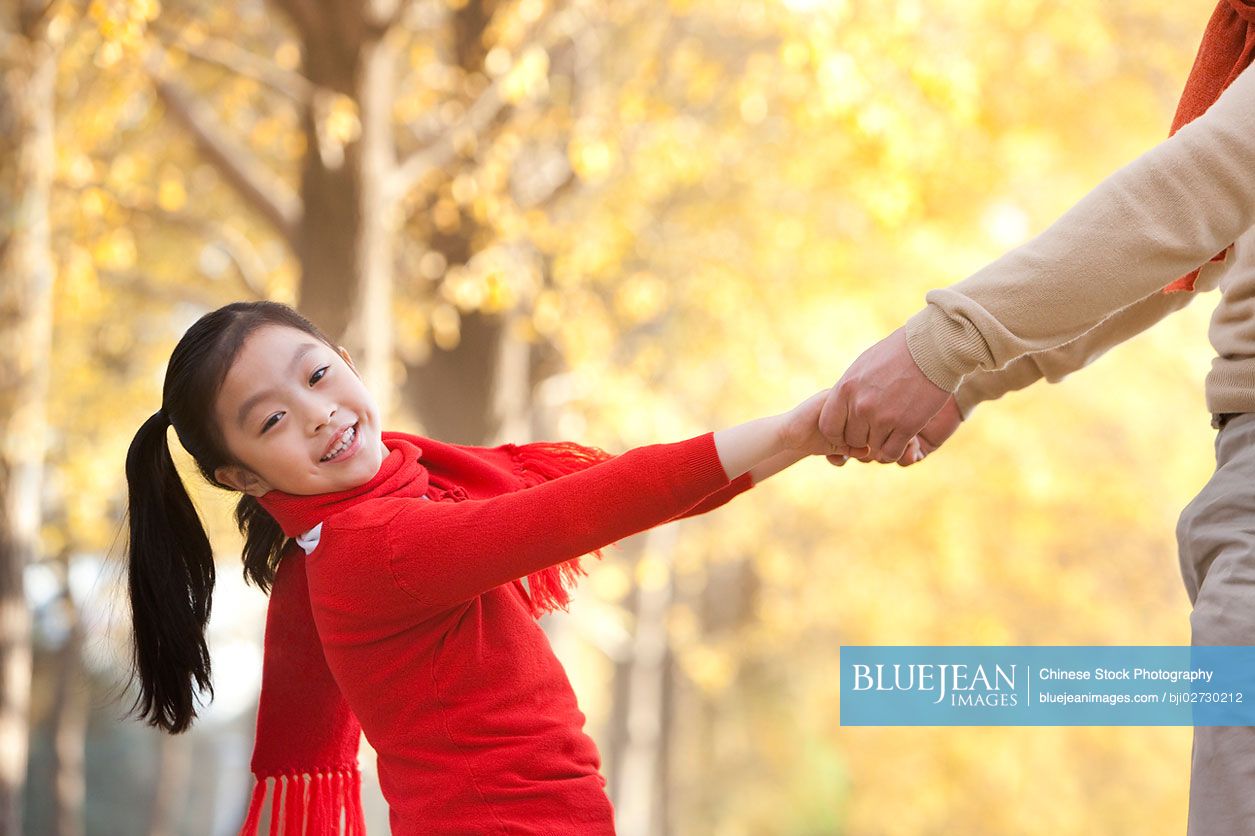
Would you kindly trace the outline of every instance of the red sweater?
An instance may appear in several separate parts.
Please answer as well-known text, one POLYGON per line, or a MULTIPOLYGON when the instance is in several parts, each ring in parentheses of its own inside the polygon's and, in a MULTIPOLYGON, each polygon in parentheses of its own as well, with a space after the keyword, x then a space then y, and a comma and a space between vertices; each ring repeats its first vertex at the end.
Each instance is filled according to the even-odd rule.
POLYGON ((432 450, 470 453, 521 473, 520 446, 508 444, 492 448, 452 445, 403 433, 383 433, 389 454, 371 482, 341 494, 301 497, 271 492, 262 502, 291 537, 323 523, 317 545, 305 558, 311 605, 327 664, 378 756, 379 773, 394 836, 425 834, 614 834, 614 822, 596 745, 583 731, 584 719, 563 668, 529 610, 528 594, 518 578, 580 556, 667 521, 712 510, 753 485, 749 472, 730 482, 721 464, 710 432, 679 442, 641 446, 577 472, 479 499, 473 481, 446 491, 431 483, 413 439, 432 450))

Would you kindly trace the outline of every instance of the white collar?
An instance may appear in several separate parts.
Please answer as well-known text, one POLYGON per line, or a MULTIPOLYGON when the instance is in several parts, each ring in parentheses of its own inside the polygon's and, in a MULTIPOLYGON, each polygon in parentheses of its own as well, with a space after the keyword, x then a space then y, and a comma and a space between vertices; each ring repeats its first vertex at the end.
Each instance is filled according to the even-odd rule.
POLYGON ((295 537, 296 542, 304 551, 307 555, 313 551, 317 546, 320 538, 322 524, 321 522, 307 531, 295 537))

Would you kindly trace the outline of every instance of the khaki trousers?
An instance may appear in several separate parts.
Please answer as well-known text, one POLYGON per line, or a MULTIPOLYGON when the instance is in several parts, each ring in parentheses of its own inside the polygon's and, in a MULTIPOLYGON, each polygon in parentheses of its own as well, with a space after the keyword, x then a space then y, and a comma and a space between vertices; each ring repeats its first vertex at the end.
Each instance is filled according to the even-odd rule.
MULTIPOLYGON (((1215 439, 1216 469, 1207 483, 1181 512, 1176 528, 1181 572, 1191 604, 1191 640, 1193 645, 1255 645, 1255 413, 1237 413, 1218 417, 1220 426, 1215 439)), ((1195 727, 1193 731, 1187 836, 1252 836, 1255 832, 1255 727, 1195 727)))

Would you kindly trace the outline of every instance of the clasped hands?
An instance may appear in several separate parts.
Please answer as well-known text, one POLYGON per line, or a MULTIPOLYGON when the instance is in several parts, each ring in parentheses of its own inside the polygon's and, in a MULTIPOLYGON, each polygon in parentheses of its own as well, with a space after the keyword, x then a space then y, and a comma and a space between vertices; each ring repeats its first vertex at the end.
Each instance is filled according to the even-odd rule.
POLYGON ((786 447, 813 455, 825 455, 830 463, 841 467, 852 457, 864 462, 898 463, 901 467, 914 464, 939 447, 957 429, 962 420, 953 395, 936 385, 924 375, 907 349, 904 327, 900 328, 862 353, 834 386, 816 393, 785 414, 782 431, 786 447))

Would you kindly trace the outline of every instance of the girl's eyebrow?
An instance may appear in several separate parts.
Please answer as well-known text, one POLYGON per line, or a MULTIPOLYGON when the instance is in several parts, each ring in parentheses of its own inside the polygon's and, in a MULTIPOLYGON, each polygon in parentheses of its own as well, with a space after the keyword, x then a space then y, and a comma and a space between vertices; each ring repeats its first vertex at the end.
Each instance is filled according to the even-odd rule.
MULTIPOLYGON (((255 406, 266 398, 276 393, 275 388, 268 388, 252 395, 242 403, 237 416, 237 425, 242 428, 249 413, 255 406)), ((288 366, 287 372, 289 375, 305 355, 311 350, 317 348, 318 344, 311 342, 305 342, 299 346, 288 366)))

